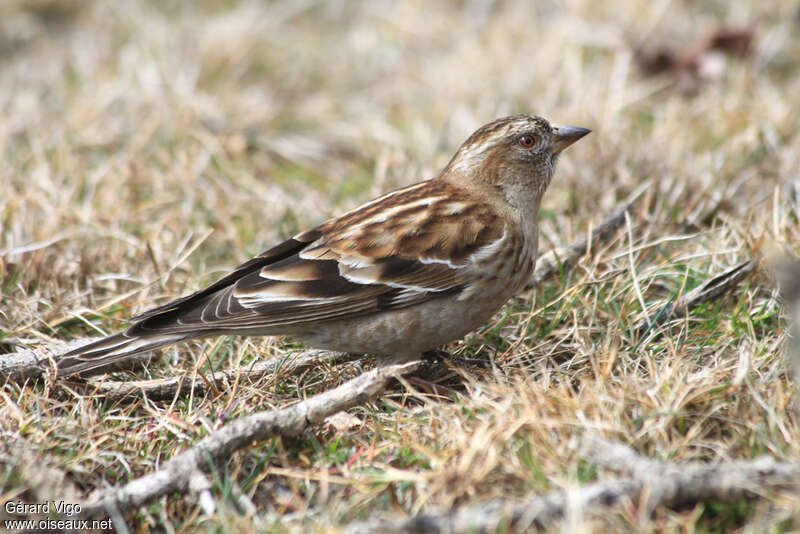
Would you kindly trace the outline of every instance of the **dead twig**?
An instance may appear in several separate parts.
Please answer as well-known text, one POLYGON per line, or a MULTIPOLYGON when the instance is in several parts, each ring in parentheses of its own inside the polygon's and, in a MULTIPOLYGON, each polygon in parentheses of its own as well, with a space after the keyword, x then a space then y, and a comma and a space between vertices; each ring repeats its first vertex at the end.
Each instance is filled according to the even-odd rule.
POLYGON ((595 437, 586 437, 578 454, 587 460, 609 469, 627 473, 628 477, 557 491, 515 504, 496 500, 477 506, 418 516, 408 520, 394 521, 383 520, 352 525, 345 531, 349 534, 387 533, 413 534, 512 531, 526 531, 534 527, 543 528, 551 525, 574 511, 584 515, 600 513, 625 501, 635 502, 649 514, 658 506, 678 506, 704 501, 730 501, 761 496, 787 489, 797 489, 800 482, 800 465, 776 462, 767 457, 748 461, 732 461, 712 465, 699 463, 664 463, 642 457, 625 445, 614 443, 595 437))
POLYGON ((643 457, 624 444, 611 442, 595 436, 589 436, 583 440, 581 455, 585 459, 605 468, 630 475, 646 491, 632 497, 640 497, 639 508, 646 508, 648 515, 658 506, 679 506, 704 501, 730 501, 767 495, 780 490, 800 488, 800 464, 780 463, 766 456, 752 460, 733 461, 710 465, 698 462, 662 462, 643 457))
MULTIPOLYGON (((86 338, 55 345, 38 347, 0 355, 0 378, 17 382, 42 376, 48 369, 52 369, 55 362, 60 356, 74 349, 101 339, 102 338, 86 338)), ((157 352, 146 352, 135 356, 124 362, 117 362, 100 370, 89 371, 80 376, 87 376, 104 372, 108 372, 128 369, 144 364, 155 356, 157 352)))
POLYGON ((607 241, 625 221, 625 214, 631 207, 651 185, 650 181, 642 184, 629 194, 627 198, 616 207, 598 226, 594 228, 589 236, 585 236, 564 247, 549 251, 539 257, 535 270, 529 283, 528 288, 535 286, 545 279, 558 273, 572 265, 589 250, 589 246, 607 241))
POLYGON ((686 315, 703 303, 714 301, 732 289, 750 273, 754 270, 758 263, 754 258, 740 263, 717 275, 685 294, 675 301, 667 303, 659 310, 651 315, 637 327, 638 337, 641 338, 653 329, 675 317, 686 315))
POLYGON ((198 482, 221 461, 227 459, 236 451, 244 448, 254 441, 261 441, 271 437, 299 435, 310 426, 321 422, 328 416, 354 406, 363 404, 379 395, 395 377, 414 372, 424 365, 420 360, 406 363, 380 367, 365 373, 329 391, 319 394, 289 407, 278 410, 260 412, 233 421, 162 465, 157 471, 131 481, 121 487, 99 490, 90 502, 82 507, 81 516, 85 518, 104 516, 117 507, 128 508, 142 505, 160 496, 175 492, 186 493, 194 489, 200 491, 200 498, 204 498, 205 485, 198 482))
POLYGON ((237 379, 252 383, 274 375, 297 375, 309 369, 325 364, 333 365, 354 360, 363 356, 344 353, 312 349, 284 357, 273 358, 265 361, 259 361, 241 368, 218 372, 205 378, 193 377, 188 373, 183 375, 157 379, 136 381, 120 381, 98 380, 90 383, 92 395, 103 395, 108 399, 114 401, 145 396, 151 400, 168 400, 180 395, 188 394, 190 390, 197 394, 201 394, 212 387, 220 389, 233 384, 237 379))

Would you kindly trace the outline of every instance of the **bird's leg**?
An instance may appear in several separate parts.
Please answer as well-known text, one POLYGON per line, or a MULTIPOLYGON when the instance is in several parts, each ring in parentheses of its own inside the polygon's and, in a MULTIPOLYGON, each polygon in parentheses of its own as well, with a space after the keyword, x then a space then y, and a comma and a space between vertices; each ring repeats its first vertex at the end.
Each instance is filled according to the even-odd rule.
POLYGON ((378 355, 378 364, 381 366, 400 364, 406 363, 411 361, 425 359, 423 354, 422 358, 419 353, 395 353, 391 354, 378 355))
POLYGON ((436 395, 450 399, 452 399, 454 391, 450 388, 416 376, 410 375, 404 378, 410 385, 415 386, 420 389, 436 395))
POLYGON ((437 348, 423 353, 423 359, 435 361, 437 359, 449 361, 455 365, 463 366, 464 364, 475 365, 481 367, 492 367, 492 360, 488 358, 474 358, 456 357, 446 350, 437 348))
MULTIPOLYGON (((406 362, 417 359, 424 360, 427 368, 430 368, 436 357, 432 350, 422 354, 397 353, 390 355, 384 355, 379 358, 379 365, 388 365, 406 362)), ((408 384, 426 392, 443 397, 450 398, 452 393, 450 389, 415 375, 408 375, 403 378, 408 384)))

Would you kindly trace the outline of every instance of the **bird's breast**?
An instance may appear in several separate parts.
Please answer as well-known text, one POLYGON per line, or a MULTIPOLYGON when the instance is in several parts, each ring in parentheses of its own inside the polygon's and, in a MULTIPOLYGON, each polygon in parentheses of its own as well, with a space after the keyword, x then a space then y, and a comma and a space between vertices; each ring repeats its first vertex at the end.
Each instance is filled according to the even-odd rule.
POLYGON ((537 253, 537 242, 536 235, 530 236, 520 232, 506 231, 500 239, 475 256, 475 260, 470 269, 474 275, 462 294, 462 298, 467 300, 476 295, 500 295, 509 298, 526 286, 532 275, 537 253))

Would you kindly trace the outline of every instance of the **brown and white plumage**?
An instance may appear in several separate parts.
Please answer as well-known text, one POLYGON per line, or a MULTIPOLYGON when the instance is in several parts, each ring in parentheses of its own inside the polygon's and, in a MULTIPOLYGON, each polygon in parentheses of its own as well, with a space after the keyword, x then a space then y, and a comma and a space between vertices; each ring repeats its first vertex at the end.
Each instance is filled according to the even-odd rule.
POLYGON ((536 258, 538 204, 551 178, 558 152, 588 132, 580 128, 555 127, 539 117, 518 116, 495 120, 472 134, 438 177, 391 193, 285 241, 245 263, 209 287, 137 317, 127 330, 66 354, 57 362, 59 375, 72 374, 120 361, 140 352, 187 339, 225 334, 289 334, 322 348, 406 358, 456 339, 480 325, 529 280, 536 258))

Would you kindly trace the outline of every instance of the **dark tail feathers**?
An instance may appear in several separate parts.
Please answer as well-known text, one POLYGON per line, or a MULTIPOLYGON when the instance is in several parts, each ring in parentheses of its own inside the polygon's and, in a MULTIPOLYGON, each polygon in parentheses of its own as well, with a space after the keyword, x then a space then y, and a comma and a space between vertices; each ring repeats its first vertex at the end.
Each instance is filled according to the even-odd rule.
POLYGON ((126 361, 135 355, 177 342, 185 337, 181 335, 166 335, 147 337, 132 337, 123 332, 109 336, 66 353, 57 359, 57 376, 63 376, 85 372, 90 370, 108 366, 112 363, 116 364, 126 361))

